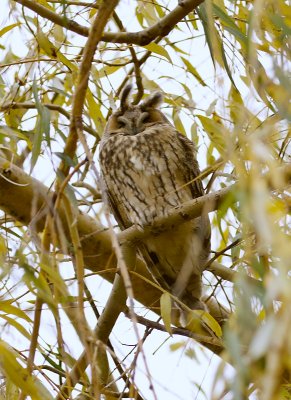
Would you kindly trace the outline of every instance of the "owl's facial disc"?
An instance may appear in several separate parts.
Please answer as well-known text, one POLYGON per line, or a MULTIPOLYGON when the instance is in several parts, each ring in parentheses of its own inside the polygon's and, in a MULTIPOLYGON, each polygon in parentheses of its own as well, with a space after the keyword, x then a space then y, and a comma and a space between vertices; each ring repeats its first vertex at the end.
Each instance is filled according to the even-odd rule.
POLYGON ((139 109, 135 109, 131 110, 128 110, 122 115, 118 117, 117 118, 118 125, 119 129, 123 131, 125 133, 131 135, 135 135, 144 131, 150 121, 149 114, 148 112, 142 112, 141 113, 139 109))
POLYGON ((110 118, 106 126, 106 132, 113 134, 120 133, 124 135, 129 135, 134 136, 145 131, 152 126, 157 124, 170 123, 162 112, 158 108, 163 99, 162 93, 156 92, 147 97, 140 105, 134 105, 129 103, 129 97, 132 87, 131 85, 126 86, 121 95, 120 107, 110 118))

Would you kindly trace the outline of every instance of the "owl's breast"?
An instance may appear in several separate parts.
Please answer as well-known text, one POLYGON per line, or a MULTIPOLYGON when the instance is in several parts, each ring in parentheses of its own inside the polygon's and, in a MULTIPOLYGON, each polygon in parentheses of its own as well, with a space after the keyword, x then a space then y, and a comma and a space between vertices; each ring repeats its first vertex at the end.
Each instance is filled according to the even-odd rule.
POLYGON ((192 198, 190 189, 187 185, 187 179, 184 175, 182 166, 184 153, 170 133, 160 129, 151 128, 137 135, 129 136, 130 135, 109 138, 106 144, 102 148, 100 154, 100 160, 102 172, 109 193, 119 208, 119 213, 125 215, 130 222, 140 225, 151 223, 154 218, 167 215, 170 209, 192 198))

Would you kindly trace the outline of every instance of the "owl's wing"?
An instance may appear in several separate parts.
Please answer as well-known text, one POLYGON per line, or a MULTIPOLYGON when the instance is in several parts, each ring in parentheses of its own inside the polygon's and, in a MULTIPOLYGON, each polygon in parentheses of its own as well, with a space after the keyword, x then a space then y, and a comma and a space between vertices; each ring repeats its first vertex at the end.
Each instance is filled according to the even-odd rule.
POLYGON ((193 199, 204 195, 204 190, 202 184, 200 177, 199 179, 200 171, 199 166, 196 157, 196 150, 194 144, 188 138, 177 132, 179 141, 181 145, 183 152, 184 156, 183 163, 183 169, 185 177, 185 182, 189 185, 193 199))
POLYGON ((101 177, 102 193, 106 194, 106 198, 103 200, 108 203, 109 208, 119 226, 122 231, 132 225, 118 204, 118 202, 114 199, 116 199, 116 195, 109 190, 108 185, 107 185, 103 175, 101 177))

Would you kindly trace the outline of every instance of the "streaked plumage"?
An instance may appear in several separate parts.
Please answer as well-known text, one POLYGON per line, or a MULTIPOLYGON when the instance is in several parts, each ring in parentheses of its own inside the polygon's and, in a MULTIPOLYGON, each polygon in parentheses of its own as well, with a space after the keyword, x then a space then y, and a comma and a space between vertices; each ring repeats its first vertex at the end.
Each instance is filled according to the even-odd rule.
MULTIPOLYGON (((170 123, 161 111, 156 108, 162 100, 161 93, 155 93, 147 98, 142 104, 135 106, 128 104, 128 97, 131 87, 127 86, 122 94, 120 109, 109 118, 100 145, 100 162, 103 184, 111 209, 121 229, 125 229, 134 224, 141 226, 151 223, 156 217, 166 216, 172 208, 185 202, 203 195, 203 189, 200 179, 196 179, 200 172, 196 158, 196 150, 192 142, 177 131, 170 123)), ((155 237, 149 237, 141 248, 141 252, 145 258, 154 276, 163 287, 169 289, 183 300, 192 308, 205 308, 200 301, 201 291, 201 277, 203 266, 208 258, 210 245, 210 230, 208 217, 204 216, 174 228, 155 237)))

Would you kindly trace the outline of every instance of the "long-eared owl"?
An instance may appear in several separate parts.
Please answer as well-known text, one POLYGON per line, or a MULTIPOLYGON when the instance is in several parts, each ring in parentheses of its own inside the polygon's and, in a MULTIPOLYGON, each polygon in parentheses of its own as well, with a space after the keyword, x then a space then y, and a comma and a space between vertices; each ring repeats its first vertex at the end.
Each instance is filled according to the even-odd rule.
MULTIPOLYGON (((194 143, 177 131, 165 116, 158 108, 163 99, 162 93, 156 92, 149 96, 139 105, 133 105, 128 102, 131 85, 127 85, 121 95, 120 108, 109 118, 100 145, 99 155, 103 189, 106 193, 110 208, 121 229, 125 229, 134 224, 140 226, 152 223, 155 218, 165 216, 175 207, 205 194, 199 177, 200 173, 194 143)), ((200 300, 202 288, 202 272, 210 250, 210 227, 207 214, 182 224, 158 235, 147 238, 140 247, 140 251, 157 281, 193 309, 204 309, 204 303, 200 300)))

